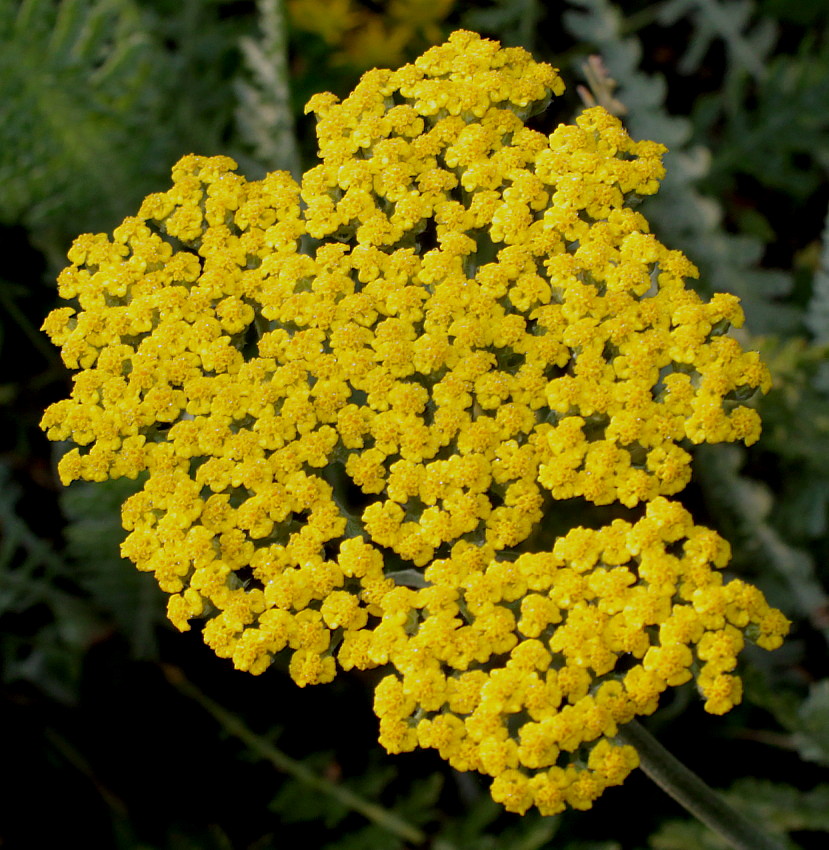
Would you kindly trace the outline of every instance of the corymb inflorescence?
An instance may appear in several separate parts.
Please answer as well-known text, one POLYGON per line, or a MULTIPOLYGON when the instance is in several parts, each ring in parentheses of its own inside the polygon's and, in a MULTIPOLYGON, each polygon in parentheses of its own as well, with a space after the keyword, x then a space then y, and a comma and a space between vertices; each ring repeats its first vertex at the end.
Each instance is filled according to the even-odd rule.
POLYGON ((752 586, 722 578, 729 545, 672 499, 689 481, 692 443, 758 439, 759 416, 738 400, 770 383, 765 365, 725 332, 743 319, 736 297, 720 294, 705 303, 684 281, 698 273, 686 257, 661 245, 629 200, 658 190, 663 146, 631 140, 616 117, 595 106, 546 137, 524 123, 564 89, 555 69, 463 30, 403 69, 369 71, 345 100, 317 94, 307 106, 316 116, 321 161, 297 182, 286 172, 247 182, 227 157, 187 156, 174 167, 172 189, 149 197, 112 235, 80 236, 59 279, 60 295, 76 305, 53 311, 44 326, 76 375, 71 397, 48 408, 42 424, 51 439, 77 443, 59 462, 62 482, 143 476, 143 488, 123 504, 124 554, 169 592, 169 617, 182 631, 201 618, 206 643, 240 669, 259 674, 284 650, 298 685, 329 682, 339 669, 386 667, 374 697, 382 744, 392 752, 432 746, 456 768, 490 774, 493 796, 513 811, 583 808, 637 766, 636 751, 613 740, 620 725, 655 710, 661 692, 695 678, 709 711, 722 714, 741 699, 736 663, 746 637, 768 650, 779 646, 789 624, 752 586), (590 505, 618 505, 617 518, 601 523, 590 505), (581 502, 585 519, 567 519, 581 502))

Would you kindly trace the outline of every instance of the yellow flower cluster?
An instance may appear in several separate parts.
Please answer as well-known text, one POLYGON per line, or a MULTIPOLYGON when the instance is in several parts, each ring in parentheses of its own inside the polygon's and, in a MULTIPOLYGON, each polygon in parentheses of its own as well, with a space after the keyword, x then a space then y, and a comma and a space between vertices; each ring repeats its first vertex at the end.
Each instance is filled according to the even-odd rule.
POLYGON ((788 625, 783 615, 769 607, 759 590, 736 579, 725 585, 716 569, 728 563, 729 545, 712 531, 694 525, 689 514, 678 504, 659 496, 648 504, 644 517, 634 524, 620 519, 598 529, 575 528, 557 541, 551 552, 524 552, 514 560, 500 559, 493 547, 457 543, 450 557, 434 561, 424 573, 431 586, 418 590, 398 587, 383 599, 383 620, 375 630, 370 652, 388 657, 398 674, 382 680, 374 698, 383 745, 392 752, 432 746, 458 770, 474 769, 493 776, 492 796, 512 811, 523 813, 533 804, 544 814, 555 814, 568 806, 587 809, 607 787, 619 784, 639 762, 634 749, 613 742, 619 726, 656 709, 660 694, 695 677, 710 713, 723 714, 741 699, 741 681, 734 673, 747 628, 760 647, 776 649, 788 625))
POLYGON ((124 553, 170 593, 169 617, 182 631, 201 616, 206 643, 241 669, 260 674, 281 650, 290 650, 290 674, 301 685, 331 681, 337 670, 392 665, 375 692, 382 742, 391 751, 433 746, 457 768, 492 775, 494 797, 513 811, 585 807, 637 765, 636 752, 612 742, 618 726, 654 710, 661 692, 695 678, 710 712, 721 714, 741 699, 735 663, 746 636, 770 650, 781 643, 788 622, 750 585, 721 581, 728 545, 665 497, 681 491, 690 475, 689 442, 758 439, 759 418, 738 399, 769 382, 767 369, 724 331, 743 319, 736 298, 720 294, 705 304, 683 281, 697 272, 682 254, 664 248, 628 201, 655 191, 662 173, 660 144, 631 141, 616 118, 596 107, 546 136, 523 123, 564 88, 555 70, 469 32, 459 32, 398 71, 370 71, 343 103, 330 94, 312 98, 322 161, 297 183, 285 172, 248 183, 228 158, 187 156, 174 168, 172 189, 152 196, 112 236, 80 236, 59 279, 60 294, 79 306, 55 310, 43 325, 77 375, 71 397, 48 408, 42 424, 51 439, 76 442, 59 464, 62 481, 147 475, 143 488, 123 505, 124 553), (557 516, 557 499, 622 504, 632 516, 597 528, 573 527, 548 546, 541 520, 557 516))
POLYGON ((359 0, 287 0, 287 10, 292 28, 302 32, 311 33, 322 39, 329 48, 334 62, 363 70, 375 66, 391 67, 400 63, 413 44, 433 43, 441 38, 439 25, 451 10, 455 0, 382 0, 366 3, 359 0))

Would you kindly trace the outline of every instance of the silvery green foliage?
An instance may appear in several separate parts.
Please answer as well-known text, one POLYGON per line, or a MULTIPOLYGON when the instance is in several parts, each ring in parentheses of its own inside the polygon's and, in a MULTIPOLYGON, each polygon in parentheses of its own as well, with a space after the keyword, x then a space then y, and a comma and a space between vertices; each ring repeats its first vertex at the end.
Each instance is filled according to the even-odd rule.
POLYGON ((757 79, 763 79, 767 73, 766 60, 774 45, 777 34, 775 23, 768 19, 756 19, 754 0, 670 0, 659 7, 657 19, 663 25, 672 25, 685 16, 690 17, 693 24, 692 34, 686 51, 678 66, 679 73, 690 74, 697 71, 713 43, 718 40, 722 40, 728 55, 728 69, 731 74, 744 71, 757 79))
POLYGON ((788 273, 758 268, 765 247, 760 240, 743 234, 727 234, 722 227, 722 208, 714 198, 704 196, 697 187, 710 170, 711 150, 692 143, 693 127, 689 119, 669 115, 664 104, 667 91, 664 79, 640 71, 641 45, 636 38, 623 36, 623 19, 618 7, 605 0, 568 0, 578 10, 565 13, 564 23, 573 36, 593 46, 601 55, 612 77, 619 83, 618 98, 627 109, 625 120, 634 137, 652 139, 668 146, 669 152, 665 158, 667 174, 657 195, 647 201, 647 216, 665 241, 682 249, 702 269, 701 287, 707 291, 728 291, 740 296, 750 326, 755 333, 787 332, 798 326, 798 315, 795 310, 778 302, 790 292, 792 281, 788 273))
POLYGON ((734 563, 739 566, 751 563, 757 569, 764 570, 768 579, 779 585, 776 593, 769 592, 772 598, 785 594, 785 601, 778 600, 784 609, 800 618, 811 621, 829 644, 829 630, 823 612, 829 605, 829 598, 817 578, 814 558, 804 549, 790 544, 770 522, 775 506, 775 495, 765 483, 744 476, 741 472, 746 452, 740 446, 699 447, 695 453, 695 473, 710 505, 716 511, 722 522, 731 526, 730 539, 740 547, 734 563))
POLYGON ((264 170, 288 170, 298 177, 300 173, 299 153, 296 141, 287 56, 288 44, 284 5, 283 0, 260 0, 257 4, 261 36, 258 40, 247 36, 239 40, 247 74, 237 79, 235 88, 237 97, 236 120, 240 137, 250 148, 257 165, 264 170))
MULTIPOLYGON (((746 73, 733 75, 734 81, 727 92, 707 95, 694 110, 696 139, 717 138, 717 153, 708 184, 710 192, 733 190, 738 179, 746 178, 783 198, 788 197, 802 209, 824 186, 829 163, 829 114, 825 106, 829 101, 829 46, 817 39, 802 45, 796 55, 781 54, 768 57, 765 73, 761 79, 753 79, 746 73)), ((774 234, 766 224, 767 238, 774 240, 774 234)), ((752 214, 760 218, 762 210, 753 210, 752 214)))
POLYGON ((791 727, 793 731, 793 741, 801 758, 829 767, 829 678, 812 684, 808 696, 799 707, 791 727))

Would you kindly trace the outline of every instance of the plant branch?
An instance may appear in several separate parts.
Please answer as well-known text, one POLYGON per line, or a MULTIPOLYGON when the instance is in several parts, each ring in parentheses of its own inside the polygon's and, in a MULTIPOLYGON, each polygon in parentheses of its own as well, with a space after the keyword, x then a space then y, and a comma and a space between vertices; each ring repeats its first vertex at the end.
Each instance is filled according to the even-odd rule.
POLYGON ((167 681, 181 693, 199 704, 231 735, 241 741, 256 755, 269 762, 278 770, 291 775, 314 791, 328 795, 345 806, 361 814, 371 822, 402 839, 417 845, 425 843, 426 837, 422 831, 394 813, 364 798, 345 787, 319 776, 300 762, 287 755, 261 736, 251 730, 231 712, 210 698, 189 681, 179 669, 169 665, 162 665, 167 681))

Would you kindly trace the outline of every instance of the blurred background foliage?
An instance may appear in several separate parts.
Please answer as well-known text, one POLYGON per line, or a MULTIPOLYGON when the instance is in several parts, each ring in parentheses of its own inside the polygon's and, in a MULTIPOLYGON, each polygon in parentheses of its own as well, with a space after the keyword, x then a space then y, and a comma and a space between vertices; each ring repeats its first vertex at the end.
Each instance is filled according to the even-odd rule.
POLYGON ((256 680, 212 656, 196 634, 178 635, 166 623, 154 580, 120 559, 118 507, 135 482, 58 487, 52 450, 36 426, 46 404, 66 395, 69 378, 38 326, 56 301, 54 279, 77 232, 111 230, 147 193, 165 188, 171 166, 183 153, 232 154, 249 178, 279 167, 298 173, 314 161, 313 131, 301 105, 315 91, 347 92, 367 67, 400 65, 460 26, 526 49, 561 68, 569 89, 541 129, 570 118, 590 96, 622 115, 632 135, 669 145, 663 189, 643 206, 658 236, 700 265, 700 291, 732 290, 743 299, 748 318, 745 340, 761 348, 775 375, 775 388, 761 401, 765 436, 751 449, 719 445, 697 451, 694 483, 683 496, 698 518, 723 532, 735 546, 731 573, 754 581, 795 622, 790 640, 774 654, 752 653, 746 666, 746 701, 723 719, 706 716, 690 687, 681 688, 647 724, 669 748, 744 811, 800 848, 825 848, 829 824, 829 288, 829 7, 824 0, 630 0, 566 0, 96 0, 0 0, 0 571, 1 753, 8 786, 0 812, 0 844, 7 849, 77 843, 87 847, 210 850, 273 848, 487 850, 716 850, 724 846, 640 775, 605 795, 592 811, 549 818, 504 815, 475 776, 454 773, 431 752, 390 758, 377 746, 369 674, 343 674, 334 685, 299 691, 279 668, 256 680))

